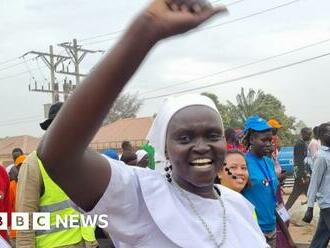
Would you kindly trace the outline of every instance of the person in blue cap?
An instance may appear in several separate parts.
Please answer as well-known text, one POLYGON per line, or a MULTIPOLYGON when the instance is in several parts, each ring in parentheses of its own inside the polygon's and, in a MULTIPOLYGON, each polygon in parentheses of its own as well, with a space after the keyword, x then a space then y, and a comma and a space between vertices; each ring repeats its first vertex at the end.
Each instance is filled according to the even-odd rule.
POLYGON ((246 155, 246 160, 248 165, 248 169, 250 177, 250 185, 243 190, 242 194, 255 206, 258 222, 259 225, 266 238, 267 242, 272 248, 276 246, 276 193, 279 183, 275 171, 273 160, 266 156, 272 149, 272 135, 271 126, 262 118, 256 115, 248 118, 245 123, 244 132, 245 135, 244 140, 248 153, 246 155))
POLYGON ((116 150, 112 149, 107 149, 102 153, 105 155, 110 158, 115 160, 119 160, 119 156, 116 150))

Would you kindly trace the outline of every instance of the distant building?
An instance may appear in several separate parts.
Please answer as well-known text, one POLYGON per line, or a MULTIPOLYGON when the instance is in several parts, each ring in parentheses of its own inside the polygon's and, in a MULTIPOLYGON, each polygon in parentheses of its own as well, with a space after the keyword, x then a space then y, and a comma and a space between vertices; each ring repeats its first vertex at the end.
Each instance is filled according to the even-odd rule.
POLYGON ((20 148, 26 153, 24 154, 28 154, 30 153, 36 149, 40 141, 40 138, 35 137, 26 135, 21 135, 23 136, 17 136, 5 138, 0 140, 0 162, 6 166, 13 163, 11 154, 13 149, 16 148, 20 148))
MULTIPOLYGON (((102 127, 100 129, 95 136, 90 145, 90 148, 100 152, 108 148, 112 148, 116 149, 120 152, 122 141, 130 141, 135 148, 139 147, 141 145, 146 141, 146 137, 150 128, 151 128, 154 118, 152 117, 146 117, 142 118, 134 118, 122 119, 102 127)), ((0 162, 6 166, 13 163, 11 153, 14 148, 19 147, 27 154, 31 153, 32 151, 36 150, 41 138, 38 138, 26 135, 18 136, 0 139, 0 162)))
POLYGON ((112 148, 120 150, 122 141, 126 140, 131 142, 133 146, 138 147, 144 143, 147 135, 152 125, 154 118, 152 117, 146 117, 142 118, 132 118, 122 119, 101 127, 95 136, 90 145, 91 148, 98 151, 102 151, 108 148, 112 148))

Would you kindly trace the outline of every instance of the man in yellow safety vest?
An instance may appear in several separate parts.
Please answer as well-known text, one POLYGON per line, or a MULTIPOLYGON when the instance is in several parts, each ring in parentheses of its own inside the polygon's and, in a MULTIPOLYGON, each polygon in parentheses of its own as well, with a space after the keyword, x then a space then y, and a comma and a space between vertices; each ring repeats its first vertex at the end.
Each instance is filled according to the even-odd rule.
MULTIPOLYGON (((29 230, 21 231, 17 231, 16 247, 23 248, 29 248, 33 247, 42 248, 51 248, 55 247, 68 248, 93 248, 98 246, 94 233, 95 227, 82 227, 80 220, 80 212, 71 207, 69 198, 62 190, 48 175, 42 163, 38 158, 35 151, 27 157, 22 166, 18 178, 18 182, 16 204, 16 212, 26 212, 30 213, 30 223, 29 230), (49 213, 50 228, 46 230, 33 230, 32 225, 33 219, 31 214, 37 212, 49 213), (68 226, 58 221, 59 215, 61 220, 65 220, 69 216, 74 216, 78 219, 76 225, 68 226)), ((59 102, 52 105, 49 111, 48 119, 41 123, 40 125, 43 130, 47 130, 51 124, 63 104, 59 102)))

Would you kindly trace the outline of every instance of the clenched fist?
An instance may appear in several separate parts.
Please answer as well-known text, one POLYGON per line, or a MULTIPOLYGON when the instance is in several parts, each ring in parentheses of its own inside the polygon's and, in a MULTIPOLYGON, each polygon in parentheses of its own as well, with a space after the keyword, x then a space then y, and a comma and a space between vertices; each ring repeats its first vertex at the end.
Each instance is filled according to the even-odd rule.
POLYGON ((226 13, 227 11, 226 7, 222 5, 217 7, 213 7, 208 1, 204 0, 154 0, 143 12, 142 16, 147 17, 149 25, 153 25, 153 26, 157 31, 158 39, 163 39, 174 35, 183 33, 188 31, 196 27, 204 22, 213 16, 219 13, 226 13))

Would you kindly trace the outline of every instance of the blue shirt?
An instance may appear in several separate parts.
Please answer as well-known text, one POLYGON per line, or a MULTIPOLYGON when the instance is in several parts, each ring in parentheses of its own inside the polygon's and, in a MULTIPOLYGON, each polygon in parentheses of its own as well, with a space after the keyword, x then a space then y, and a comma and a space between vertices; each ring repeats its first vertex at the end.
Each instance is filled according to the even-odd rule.
POLYGON ((255 207, 259 225, 262 231, 266 233, 274 231, 276 227, 276 217, 275 213, 276 209, 276 193, 279 183, 275 172, 273 160, 265 156, 261 158, 259 158, 252 153, 250 151, 246 156, 248 168, 250 185, 242 192, 245 198, 249 200, 255 207))
POLYGON ((329 188, 330 182, 330 148, 325 146, 321 146, 314 164, 314 168, 311 179, 308 191, 308 207, 314 207, 315 200, 317 200, 319 205, 320 209, 330 208, 330 186, 329 188))

